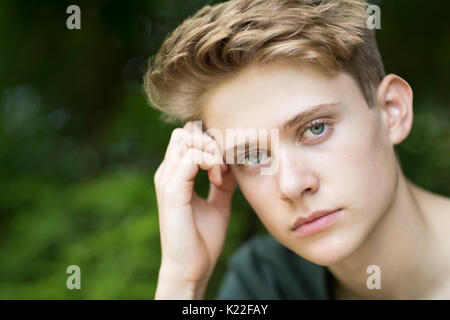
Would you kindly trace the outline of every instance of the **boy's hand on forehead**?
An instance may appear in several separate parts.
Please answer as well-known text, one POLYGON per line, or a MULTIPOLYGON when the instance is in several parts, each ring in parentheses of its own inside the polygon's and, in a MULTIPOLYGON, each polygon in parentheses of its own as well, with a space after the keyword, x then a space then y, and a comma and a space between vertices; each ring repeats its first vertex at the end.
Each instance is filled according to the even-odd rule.
POLYGON ((212 273, 222 250, 231 213, 231 202, 236 183, 231 170, 224 164, 219 145, 212 137, 202 132, 191 120, 182 128, 176 128, 173 132, 163 161, 155 174, 154 179, 157 197, 161 236, 162 258, 157 292, 155 298, 188 298, 192 293, 197 297, 201 296, 212 273), (203 199, 194 192, 194 181, 199 169, 207 170, 210 182, 209 198, 203 199), (187 288, 194 286, 196 292, 188 292, 187 288))
POLYGON ((221 151, 220 146, 215 139, 211 136, 202 131, 201 127, 199 127, 194 121, 190 121, 185 124, 183 129, 192 135, 191 138, 192 142, 190 144, 199 149, 212 155, 213 155, 214 159, 217 164, 208 170, 208 176, 210 181, 217 186, 220 186, 222 183, 222 176, 221 172, 227 170, 227 166, 223 160, 221 151))
POLYGON ((183 127, 185 130, 193 135, 192 141, 195 146, 205 152, 212 154, 217 164, 208 170, 208 177, 211 182, 209 194, 208 198, 208 202, 217 204, 220 207, 225 207, 231 203, 228 200, 228 194, 233 193, 236 187, 236 183, 233 175, 228 165, 224 161, 221 148, 220 143, 215 140, 215 138, 202 131, 201 127, 197 125, 195 121, 188 121, 183 127), (194 133, 201 133, 201 138, 200 136, 194 133))

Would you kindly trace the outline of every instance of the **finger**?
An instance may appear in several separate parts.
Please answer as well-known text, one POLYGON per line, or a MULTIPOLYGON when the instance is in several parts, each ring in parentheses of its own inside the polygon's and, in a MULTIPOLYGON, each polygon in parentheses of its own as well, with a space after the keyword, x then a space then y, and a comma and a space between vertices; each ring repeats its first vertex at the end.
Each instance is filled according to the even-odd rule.
POLYGON ((195 125, 191 122, 187 123, 184 128, 176 128, 172 133, 167 150, 165 158, 172 162, 176 163, 180 160, 181 156, 188 148, 193 147, 206 152, 213 154, 217 157, 217 163, 223 163, 223 158, 221 155, 220 149, 216 141, 211 137, 201 132, 201 130, 196 130, 192 129, 195 125))
POLYGON ((219 187, 211 183, 207 201, 217 207, 222 208, 224 212, 228 212, 230 208, 231 204, 231 200, 233 195, 236 188, 236 181, 232 172, 229 168, 221 173, 222 177, 222 183, 219 187))
POLYGON ((221 154, 220 149, 217 143, 213 138, 209 136, 204 134, 200 134, 196 133, 187 132, 184 136, 184 141, 187 147, 191 147, 196 148, 202 151, 207 152, 217 157, 217 163, 219 164, 223 163, 223 158, 221 154))
POLYGON ((186 139, 186 143, 187 142, 189 147, 193 146, 200 149, 200 150, 204 150, 204 142, 203 137, 206 136, 203 132, 201 128, 198 124, 199 121, 188 121, 183 128, 185 132, 189 133, 188 134, 188 138, 190 139, 186 139))
POLYGON ((178 162, 181 157, 181 154, 184 153, 183 147, 185 147, 185 143, 184 143, 186 132, 181 128, 177 128, 172 131, 168 146, 167 147, 164 159, 163 161, 170 162, 178 162))
POLYGON ((218 165, 208 170, 208 177, 211 182, 219 186, 222 182, 221 173, 221 164, 223 164, 223 158, 219 147, 217 143, 214 138, 202 132, 201 128, 192 121, 190 121, 184 126, 184 130, 188 132, 185 137, 185 142, 187 147, 191 147, 196 148, 209 153, 214 156, 214 162, 218 165))
POLYGON ((208 171, 208 175, 209 181, 219 186, 222 184, 222 177, 220 165, 215 165, 209 170, 208 171))
POLYGON ((190 134, 189 139, 187 141, 189 147, 193 146, 207 152, 218 155, 222 158, 219 144, 217 142, 213 136, 209 135, 205 132, 202 131, 201 123, 199 126, 200 121, 192 122, 194 121, 190 121, 184 126, 184 130, 190 134))
POLYGON ((172 132, 171 138, 165 156, 164 162, 167 162, 166 168, 167 166, 166 172, 173 172, 180 162, 183 156, 189 148, 195 148, 201 151, 204 151, 214 156, 216 165, 223 163, 223 158, 221 157, 219 149, 216 143, 212 138, 208 136, 203 134, 198 134, 196 135, 189 132, 184 129, 178 128, 172 132))
POLYGON ((221 183, 220 170, 220 164, 217 164, 217 159, 212 155, 206 152, 204 152, 195 148, 189 148, 182 157, 179 166, 174 170, 177 176, 181 181, 190 182, 194 180, 199 168, 203 170, 212 171, 211 173, 213 180, 212 182, 220 185, 221 183))
MULTIPOLYGON (((176 172, 179 165, 182 161, 186 164, 199 164, 201 169, 208 170, 208 177, 211 182, 219 186, 222 183, 220 166, 223 162, 219 149, 215 140, 208 136, 203 134, 197 134, 194 140, 194 134, 186 130, 190 130, 188 126, 192 127, 195 125, 191 122, 184 127, 188 129, 177 128, 172 133, 171 137, 164 161, 165 162, 164 169, 162 173, 163 178, 159 180, 168 182, 174 178, 174 172, 176 172), (196 152, 191 151, 183 158, 187 151, 192 148, 200 151, 196 152), (211 167, 212 164, 217 164, 217 168, 211 167), (203 155, 203 151, 209 155, 203 155), (205 157, 205 161, 201 159, 205 157)), ((187 169, 184 182, 192 181, 199 169, 192 166, 187 169)))

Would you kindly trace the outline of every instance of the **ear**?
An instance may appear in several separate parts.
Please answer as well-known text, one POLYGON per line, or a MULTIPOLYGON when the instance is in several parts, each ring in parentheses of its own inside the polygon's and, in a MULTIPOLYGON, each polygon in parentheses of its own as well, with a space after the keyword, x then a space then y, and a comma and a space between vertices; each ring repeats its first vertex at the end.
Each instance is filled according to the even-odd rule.
POLYGON ((399 76, 392 74, 386 75, 378 87, 377 96, 377 106, 381 113, 383 121, 391 142, 394 145, 401 143, 408 135, 411 129, 413 120, 413 93, 409 84, 399 76))

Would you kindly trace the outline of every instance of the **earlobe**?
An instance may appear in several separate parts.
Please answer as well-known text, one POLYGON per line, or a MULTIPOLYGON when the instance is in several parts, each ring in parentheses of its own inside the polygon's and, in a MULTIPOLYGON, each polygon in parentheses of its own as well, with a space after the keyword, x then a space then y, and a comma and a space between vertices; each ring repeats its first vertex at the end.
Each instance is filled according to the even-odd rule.
POLYGON ((393 74, 389 74, 383 79, 378 88, 377 97, 377 106, 381 112, 385 126, 392 144, 396 145, 402 142, 408 135, 411 129, 413 120, 413 93, 411 87, 405 80, 398 76, 393 74))

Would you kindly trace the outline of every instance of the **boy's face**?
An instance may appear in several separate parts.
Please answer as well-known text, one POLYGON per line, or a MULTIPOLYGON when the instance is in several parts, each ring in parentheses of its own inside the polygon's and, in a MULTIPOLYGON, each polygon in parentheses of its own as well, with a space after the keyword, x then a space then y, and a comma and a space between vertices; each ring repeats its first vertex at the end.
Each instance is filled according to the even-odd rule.
POLYGON ((232 165, 231 169, 244 195, 269 232, 281 243, 306 259, 321 265, 331 265, 343 259, 359 247, 393 202, 397 179, 395 154, 387 133, 386 124, 379 107, 370 110, 356 83, 351 77, 343 73, 333 77, 315 68, 309 67, 300 68, 286 62, 279 62, 259 66, 253 65, 211 90, 205 100, 203 121, 208 128, 219 129, 224 137, 227 129, 265 129, 269 132, 304 111, 319 105, 331 105, 318 115, 312 115, 280 131, 278 150, 269 150, 270 156, 278 157, 278 171, 272 175, 261 175, 257 165, 259 160, 264 163, 265 158, 251 157, 248 167, 232 165), (292 229, 295 220, 318 210, 334 210, 341 209, 334 224, 327 228, 305 236, 299 236, 292 229))

